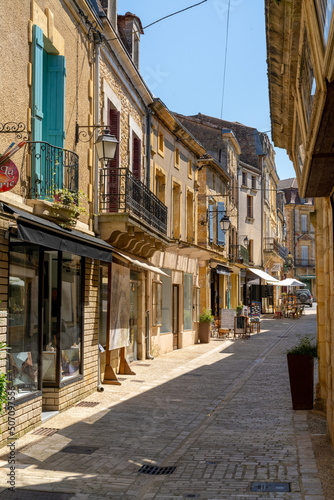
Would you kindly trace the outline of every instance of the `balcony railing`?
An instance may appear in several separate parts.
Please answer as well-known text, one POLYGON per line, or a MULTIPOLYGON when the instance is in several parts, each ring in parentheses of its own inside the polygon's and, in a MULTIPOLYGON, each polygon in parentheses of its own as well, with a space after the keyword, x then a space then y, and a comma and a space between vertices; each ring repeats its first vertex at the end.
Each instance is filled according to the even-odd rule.
POLYGON ((281 258, 285 259, 286 256, 288 252, 286 248, 279 244, 275 238, 264 238, 264 252, 273 252, 280 256, 281 258))
POLYGON ((46 142, 38 141, 27 143, 27 153, 30 157, 31 171, 31 183, 29 188, 28 197, 34 199, 44 199, 53 198, 56 191, 64 188, 74 193, 78 191, 78 186, 79 158, 77 154, 69 150, 54 146, 46 142))
POLYGON ((301 267, 314 268, 315 266, 315 260, 307 259, 295 259, 294 263, 294 267, 301 267))
POLYGON ((129 213, 133 214, 155 228, 163 234, 167 234, 167 207, 137 178, 128 169, 122 168, 103 168, 100 172, 100 213, 129 213))
POLYGON ((248 249, 241 245, 230 245, 229 258, 230 262, 241 263, 246 264, 244 265, 249 265, 249 254, 248 249))

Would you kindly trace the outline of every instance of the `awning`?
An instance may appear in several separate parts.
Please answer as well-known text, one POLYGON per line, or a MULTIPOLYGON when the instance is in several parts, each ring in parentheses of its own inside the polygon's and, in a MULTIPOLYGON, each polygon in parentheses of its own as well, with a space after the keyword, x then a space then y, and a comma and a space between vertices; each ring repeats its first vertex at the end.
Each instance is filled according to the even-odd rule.
POLYGON ((116 249, 113 249, 114 254, 118 255, 123 258, 130 262, 131 262, 131 264, 141 268, 145 270, 160 274, 169 278, 171 277, 159 268, 153 265, 153 264, 146 260, 138 257, 134 257, 124 253, 116 249))
POLYGON ((215 269, 217 274, 219 274, 229 276, 231 274, 231 270, 227 267, 221 265, 217 265, 217 267, 215 269))
POLYGON ((278 280, 270 275, 264 271, 259 269, 252 268, 248 268, 246 272, 250 272, 255 275, 266 281, 273 282, 277 282, 278 280))
POLYGON ((15 216, 17 221, 17 238, 32 243, 43 246, 47 248, 66 252, 89 258, 106 262, 112 262, 112 257, 113 247, 104 241, 88 234, 71 229, 62 228, 58 225, 48 220, 16 208, 3 204, 4 211, 15 216))

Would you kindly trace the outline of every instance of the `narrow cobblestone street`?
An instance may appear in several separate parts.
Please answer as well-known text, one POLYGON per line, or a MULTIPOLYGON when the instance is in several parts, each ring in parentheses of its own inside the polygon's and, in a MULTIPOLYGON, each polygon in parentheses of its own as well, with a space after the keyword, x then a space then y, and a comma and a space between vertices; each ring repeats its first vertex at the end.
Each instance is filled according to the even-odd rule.
POLYGON ((308 416, 314 412, 292 410, 285 350, 296 343, 296 334, 316 333, 316 313, 314 305, 300 320, 264 318, 260 334, 252 334, 249 339, 212 339, 210 344, 200 344, 151 360, 141 361, 131 366, 137 375, 120 377, 122 386, 105 386, 105 392, 92 394, 86 401, 99 403, 92 407, 75 406, 42 424, 43 428, 58 429, 52 436, 42 437, 32 432, 16 441, 16 495, 5 489, 8 471, 5 449, 1 450, 1 486, 0 499, 74 499, 78 500, 119 499, 144 499, 173 500, 186 498, 239 500, 276 498, 294 500, 329 500, 323 493, 312 445, 308 416), (282 492, 251 491, 252 483, 288 483, 292 491, 282 492), (153 475, 138 472, 143 465, 176 468, 171 474, 153 475), (32 494, 25 493, 25 489, 34 490, 32 494), (82 447, 65 450, 67 446, 82 447))

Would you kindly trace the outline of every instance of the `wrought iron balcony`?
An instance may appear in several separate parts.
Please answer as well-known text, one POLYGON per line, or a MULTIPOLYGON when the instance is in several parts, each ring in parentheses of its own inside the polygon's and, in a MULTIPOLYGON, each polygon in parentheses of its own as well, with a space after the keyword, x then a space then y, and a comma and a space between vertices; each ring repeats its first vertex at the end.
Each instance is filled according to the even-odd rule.
POLYGON ((294 267, 301 267, 314 268, 315 266, 315 260, 309 259, 295 259, 294 263, 294 267))
POLYGON ((230 262, 233 263, 242 263, 246 265, 249 265, 249 254, 248 249, 241 245, 230 245, 229 258, 230 262))
POLYGON ((27 143, 27 153, 30 157, 31 173, 31 182, 27 197, 33 199, 44 199, 53 198, 56 191, 64 188, 74 193, 78 192, 78 186, 79 158, 77 154, 71 151, 51 145, 48 142, 36 141, 27 143))
POLYGON ((284 259, 286 258, 288 251, 286 248, 279 244, 275 238, 264 238, 264 252, 270 252, 275 253, 284 259))
POLYGON ((131 171, 125 168, 103 168, 100 172, 100 214, 115 213, 130 213, 141 219, 157 230, 165 235, 167 234, 167 207, 137 178, 133 175, 131 171))

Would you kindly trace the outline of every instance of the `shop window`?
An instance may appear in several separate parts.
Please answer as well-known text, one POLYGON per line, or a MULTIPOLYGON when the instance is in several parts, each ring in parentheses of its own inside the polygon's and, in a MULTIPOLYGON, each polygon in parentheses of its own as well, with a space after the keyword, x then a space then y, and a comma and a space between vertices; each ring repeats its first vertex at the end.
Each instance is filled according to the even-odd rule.
POLYGON ((40 389, 39 383, 40 375, 39 357, 40 353, 39 320, 39 258, 40 254, 38 246, 28 244, 12 239, 10 245, 9 284, 9 295, 8 344, 10 348, 8 356, 9 362, 8 378, 11 386, 15 387, 16 398, 22 397, 40 389))
POLYGON ((162 282, 160 281, 154 281, 152 284, 152 315, 153 313, 152 322, 153 326, 161 326, 162 318, 162 282))
POLYGON ((107 325, 108 301, 108 280, 109 266, 105 265, 101 265, 100 268, 99 296, 99 343, 106 349, 107 325))
POLYGON ((193 274, 184 273, 184 330, 191 330, 193 327, 192 319, 193 315, 192 313, 193 297, 193 274))
POLYGON ((162 319, 161 324, 160 333, 170 333, 172 330, 172 326, 171 322, 172 318, 172 278, 171 280, 172 272, 167 269, 162 269, 169 277, 161 275, 160 279, 162 283, 162 319))

